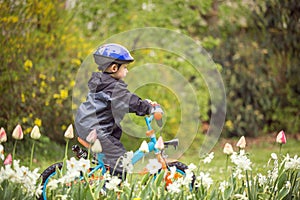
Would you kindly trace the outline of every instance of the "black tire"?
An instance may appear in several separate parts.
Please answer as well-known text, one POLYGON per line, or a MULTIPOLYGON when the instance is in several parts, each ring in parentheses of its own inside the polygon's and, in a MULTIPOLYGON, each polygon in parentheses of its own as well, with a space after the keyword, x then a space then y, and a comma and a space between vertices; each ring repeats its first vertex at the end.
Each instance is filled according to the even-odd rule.
MULTIPOLYGON (((42 191, 44 191, 45 187, 45 185, 44 185, 47 179, 55 173, 57 169, 61 170, 63 165, 63 162, 58 162, 60 163, 56 163, 50 166, 45 170, 43 172, 40 176, 42 179, 42 191)), ((43 196, 43 192, 38 199, 39 200, 44 200, 43 196)))
MULTIPOLYGON (((181 162, 177 161, 173 162, 171 162, 167 163, 168 168, 169 167, 173 167, 174 166, 185 174, 185 170, 188 169, 188 166, 181 162)), ((191 188, 194 188, 194 184, 196 179, 196 177, 197 176, 193 175, 192 183, 191 184, 191 188)))

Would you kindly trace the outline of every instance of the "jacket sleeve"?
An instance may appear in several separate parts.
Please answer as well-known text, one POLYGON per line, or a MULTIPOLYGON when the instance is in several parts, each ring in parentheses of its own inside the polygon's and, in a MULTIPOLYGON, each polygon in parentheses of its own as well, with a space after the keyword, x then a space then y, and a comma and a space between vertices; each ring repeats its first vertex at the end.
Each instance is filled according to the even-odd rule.
POLYGON ((143 116, 151 113, 152 105, 145 100, 143 100, 135 94, 131 93, 126 87, 127 85, 121 83, 114 87, 114 90, 111 96, 111 104, 114 114, 118 114, 119 112, 121 119, 125 113, 135 113, 140 116, 143 116))
POLYGON ((129 104, 129 112, 134 113, 135 113, 140 116, 143 116, 151 113, 152 107, 152 105, 145 100, 142 100, 141 98, 134 94, 131 94, 131 96, 129 104))

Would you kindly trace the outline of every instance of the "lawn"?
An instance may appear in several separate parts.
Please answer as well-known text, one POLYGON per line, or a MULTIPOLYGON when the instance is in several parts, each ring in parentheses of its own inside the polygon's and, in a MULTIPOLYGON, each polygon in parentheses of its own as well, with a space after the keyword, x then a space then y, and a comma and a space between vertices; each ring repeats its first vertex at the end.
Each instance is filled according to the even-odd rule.
MULTIPOLYGON (((272 153, 279 154, 279 144, 275 142, 277 136, 272 134, 271 135, 254 138, 246 138, 247 145, 245 149, 252 163, 252 172, 255 173, 261 172, 265 172, 269 169, 267 165, 272 153)), ((201 161, 200 169, 204 171, 210 172, 214 180, 224 179, 225 174, 224 174, 226 163, 226 156, 223 152, 223 150, 225 143, 230 143, 237 152, 236 144, 239 138, 225 139, 222 137, 214 147, 212 151, 214 154, 214 158, 211 163, 207 164, 203 164, 201 161)), ((300 140, 296 137, 292 137, 287 136, 287 143, 282 146, 281 154, 284 155, 288 154, 292 157, 295 155, 299 155, 300 151, 300 140)), ((199 150, 195 149, 195 142, 193 145, 179 160, 187 164, 191 163, 198 164, 200 158, 199 154, 199 150)), ((230 171, 230 163, 228 169, 230 171)))

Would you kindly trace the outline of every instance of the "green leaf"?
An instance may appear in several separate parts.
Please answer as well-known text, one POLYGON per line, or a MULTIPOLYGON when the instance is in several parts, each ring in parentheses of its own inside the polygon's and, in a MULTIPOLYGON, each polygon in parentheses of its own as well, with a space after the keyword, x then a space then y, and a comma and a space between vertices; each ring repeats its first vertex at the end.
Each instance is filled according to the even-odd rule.
POLYGON ((289 193, 289 189, 285 187, 283 187, 283 189, 282 187, 280 191, 279 191, 276 199, 281 200, 289 193))

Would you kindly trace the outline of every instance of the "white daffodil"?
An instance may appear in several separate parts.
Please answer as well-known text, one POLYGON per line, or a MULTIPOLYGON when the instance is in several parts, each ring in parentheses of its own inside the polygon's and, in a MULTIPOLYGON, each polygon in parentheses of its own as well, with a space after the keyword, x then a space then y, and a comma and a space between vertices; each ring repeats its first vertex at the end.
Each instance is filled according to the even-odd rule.
POLYGON ((208 154, 208 156, 204 158, 203 162, 205 163, 209 163, 213 160, 214 156, 214 152, 210 152, 212 153, 208 154))
POLYGON ((149 159, 149 162, 146 166, 146 167, 150 174, 154 174, 158 172, 159 169, 161 169, 162 165, 157 159, 149 159))
POLYGON ((169 192, 172 194, 176 194, 181 192, 182 191, 181 188, 181 183, 179 181, 175 181, 173 182, 167 186, 168 193, 169 192))
POLYGON ((177 167, 173 166, 169 168, 170 172, 170 175, 168 177, 169 179, 173 179, 176 173, 176 168, 177 167))
POLYGON ((265 176, 260 173, 258 173, 257 176, 259 186, 263 186, 267 183, 267 179, 266 176, 265 176))
POLYGON ((83 172, 87 172, 90 168, 90 160, 84 159, 85 158, 80 158, 77 162, 77 164, 79 168, 79 170, 83 172))
POLYGON ((202 185, 208 189, 209 189, 212 184, 213 184, 213 182, 212 178, 211 178, 209 173, 206 173, 200 172, 199 176, 196 177, 196 181, 195 185, 196 187, 200 187, 202 185))
POLYGON ((278 160, 277 154, 275 153, 271 153, 271 158, 274 160, 278 160))
POLYGON ((251 163, 250 159, 248 159, 244 151, 242 149, 239 154, 235 152, 231 155, 231 158, 230 156, 232 163, 233 163, 240 169, 245 170, 243 171, 247 170, 251 170, 251 163))
POLYGON ((284 166, 286 170, 290 169, 299 170, 300 168, 300 156, 299 158, 296 154, 294 157, 294 158, 289 157, 288 153, 285 159, 285 164, 284 166))
POLYGON ((126 152, 122 158, 122 166, 125 170, 128 173, 132 173, 133 169, 132 159, 133 157, 133 151, 128 151, 130 152, 126 152))
POLYGON ((194 164, 192 163, 188 165, 188 169, 191 171, 195 171, 193 170, 197 169, 197 166, 194 164))
POLYGON ((219 189, 223 194, 225 190, 229 185, 230 184, 226 181, 222 181, 219 186, 219 189))
POLYGON ((105 187, 109 190, 119 191, 118 190, 118 186, 121 182, 121 178, 120 180, 117 176, 113 176, 109 182, 105 184, 105 187))

